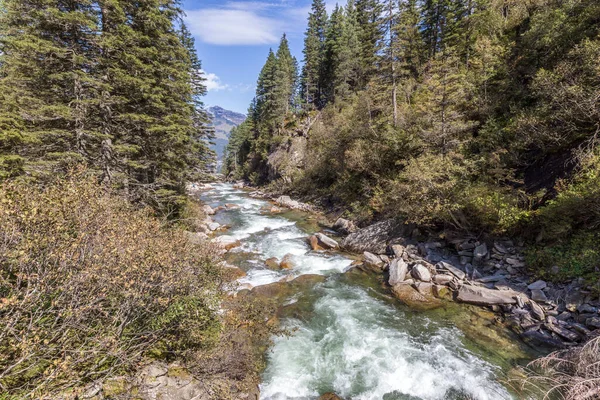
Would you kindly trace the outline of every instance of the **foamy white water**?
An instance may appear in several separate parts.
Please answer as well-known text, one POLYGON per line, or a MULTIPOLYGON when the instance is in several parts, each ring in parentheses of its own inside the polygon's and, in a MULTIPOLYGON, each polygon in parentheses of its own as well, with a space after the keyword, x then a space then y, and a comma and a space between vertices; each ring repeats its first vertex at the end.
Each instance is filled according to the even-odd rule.
MULTIPOLYGON (((352 261, 340 255, 312 251, 306 241, 307 234, 293 221, 282 216, 261 214, 261 209, 270 203, 248 197, 244 192, 226 184, 216 184, 212 193, 204 195, 204 200, 214 206, 232 203, 239 205, 239 209, 224 210, 216 216, 218 220, 231 226, 227 234, 240 239, 244 245, 233 252, 253 253, 253 258, 240 266, 248 272, 239 282, 257 286, 279 281, 289 275, 318 274, 329 276, 328 280, 316 287, 317 296, 307 317, 301 320, 288 318, 283 323, 294 330, 291 337, 276 337, 273 349, 268 355, 268 363, 261 386, 261 400, 304 400, 315 399, 325 392, 334 392, 345 399, 360 400, 445 400, 474 399, 481 400, 512 399, 510 395, 497 379, 500 369, 465 347, 462 333, 457 329, 429 317, 402 309, 369 294, 368 290, 339 278, 352 261), (288 271, 274 271, 266 268, 263 261, 276 256, 279 260, 290 254, 295 267, 288 271)), ((287 299, 286 304, 293 304, 300 300, 296 297, 287 299)))

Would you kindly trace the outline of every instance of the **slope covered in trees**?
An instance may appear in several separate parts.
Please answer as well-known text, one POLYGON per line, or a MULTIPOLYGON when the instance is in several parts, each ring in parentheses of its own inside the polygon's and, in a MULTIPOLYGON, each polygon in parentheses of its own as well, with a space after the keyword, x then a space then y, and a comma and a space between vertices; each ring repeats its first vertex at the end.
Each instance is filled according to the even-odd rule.
POLYGON ((181 207, 185 179, 202 172, 212 155, 203 140, 209 138, 208 119, 199 98, 206 90, 192 38, 181 19, 182 13, 177 0, 132 2, 119 0, 51 1, 31 1, 3 0, 0 11, 0 178, 24 176, 40 180, 82 162, 97 171, 98 180, 121 188, 132 199, 152 206, 165 214, 176 213, 181 207))
POLYGON ((346 209, 349 215, 362 221, 391 216, 428 227, 501 235, 523 235, 531 244, 531 263, 546 275, 554 264, 560 266, 557 278, 595 274, 600 258, 596 245, 600 226, 600 158, 597 139, 600 132, 600 3, 594 0, 350 0, 344 8, 338 6, 328 18, 322 0, 314 0, 306 33, 302 74, 297 84, 284 91, 274 89, 277 85, 294 83, 275 79, 278 57, 271 54, 259 79, 257 94, 247 121, 234 132, 228 151, 226 173, 259 184, 271 182, 283 183, 288 191, 314 196, 346 209), (302 162, 294 169, 282 168, 270 154, 290 152, 299 137, 304 141, 302 162), (292 107, 284 109, 268 105, 291 101, 292 107))

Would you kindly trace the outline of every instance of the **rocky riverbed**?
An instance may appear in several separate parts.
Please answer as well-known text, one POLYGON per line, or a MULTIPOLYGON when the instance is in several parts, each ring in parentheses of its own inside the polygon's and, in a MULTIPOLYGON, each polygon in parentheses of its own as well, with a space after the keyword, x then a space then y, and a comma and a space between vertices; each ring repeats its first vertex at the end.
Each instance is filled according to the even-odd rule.
MULTIPOLYGON (((285 196, 271 199, 263 193, 226 184, 200 186, 193 192, 207 204, 206 236, 211 240, 222 245, 228 264, 240 270, 237 296, 263 296, 275 299, 281 304, 276 319, 292 332, 291 337, 277 337, 270 353, 260 389, 262 399, 315 399, 324 395, 350 399, 457 399, 466 396, 477 399, 517 398, 505 382, 508 371, 538 354, 509 333, 498 313, 521 309, 528 312, 533 319, 536 302, 531 300, 526 288, 512 288, 511 275, 504 273, 504 280, 497 278, 502 274, 483 268, 498 254, 521 261, 517 247, 507 242, 498 245, 504 254, 493 245, 465 239, 464 254, 457 254, 450 243, 439 241, 418 242, 407 239, 405 228, 388 221, 358 230, 351 221, 339 220, 332 224, 319 226, 312 207, 285 196), (485 276, 495 277, 486 282, 485 276)), ((542 304, 538 332, 551 322, 551 304, 542 304)), ((519 315, 519 324, 527 318, 525 313, 519 315)))
MULTIPOLYGON (((405 303, 413 307, 425 309, 441 306, 440 298, 485 307, 501 315, 506 323, 524 339, 533 345, 551 348, 565 348, 587 340, 600 333, 600 300, 597 294, 580 279, 566 284, 554 284, 527 276, 523 246, 509 239, 499 239, 486 241, 475 238, 456 238, 452 240, 420 240, 416 237, 423 235, 412 227, 404 225, 393 220, 382 221, 359 230, 352 221, 340 218, 328 227, 342 238, 339 244, 320 232, 308 239, 313 249, 340 249, 363 255, 357 267, 384 275, 394 295, 405 303)), ((276 204, 293 209, 315 211, 313 207, 285 196, 270 199, 276 204)), ((270 198, 267 194, 254 190, 250 195, 262 198, 270 198)), ((244 187, 243 183, 238 183, 237 187, 244 187)))

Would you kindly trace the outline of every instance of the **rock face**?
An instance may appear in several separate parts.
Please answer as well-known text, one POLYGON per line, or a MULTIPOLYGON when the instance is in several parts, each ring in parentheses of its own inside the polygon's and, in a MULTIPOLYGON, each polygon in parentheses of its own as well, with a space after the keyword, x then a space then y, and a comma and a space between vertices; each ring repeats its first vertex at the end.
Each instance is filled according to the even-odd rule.
POLYGON ((416 264, 412 269, 411 274, 414 278, 420 281, 425 282, 430 282, 432 278, 430 271, 424 266, 420 264, 416 264))
POLYGON ((469 285, 462 285, 458 291, 457 300, 466 303, 486 306, 506 304, 515 304, 516 302, 515 293, 508 291, 493 290, 485 288, 469 285))
POLYGON ((403 225, 393 220, 386 220, 369 226, 352 233, 346 237, 342 243, 342 247, 349 251, 359 253, 366 251, 377 254, 384 254, 388 245, 388 242, 394 238, 401 236, 403 225))
POLYGON ((333 239, 321 233, 316 233, 314 236, 317 238, 319 246, 325 249, 337 249, 339 246, 337 242, 333 239))
POLYGON ((390 286, 394 286, 404 281, 406 277, 408 270, 408 264, 404 260, 396 258, 390 263, 389 272, 389 282, 390 286))

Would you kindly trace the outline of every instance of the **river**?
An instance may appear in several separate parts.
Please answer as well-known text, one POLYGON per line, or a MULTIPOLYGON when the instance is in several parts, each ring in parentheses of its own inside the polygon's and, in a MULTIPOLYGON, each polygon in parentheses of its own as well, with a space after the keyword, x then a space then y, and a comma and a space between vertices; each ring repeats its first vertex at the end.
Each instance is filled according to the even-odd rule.
POLYGON ((350 256, 339 253, 313 252, 306 241, 308 235, 319 229, 309 215, 295 212, 274 215, 264 211, 269 202, 251 197, 229 184, 219 183, 200 197, 205 203, 215 207, 230 203, 237 206, 219 212, 213 219, 230 227, 225 234, 238 238, 243 246, 229 251, 228 260, 246 271, 247 276, 239 280, 241 287, 259 286, 279 281, 292 275, 316 274, 325 276, 324 280, 303 292, 284 300, 290 311, 281 319, 284 326, 291 329, 291 337, 274 337, 274 345, 267 355, 267 366, 262 376, 261 400, 314 399, 327 392, 333 392, 345 399, 367 400, 376 399, 393 400, 476 399, 480 400, 517 399, 506 387, 506 374, 513 365, 531 357, 505 331, 492 323, 493 315, 452 304, 438 310, 419 312, 410 309, 393 299, 378 277, 354 272, 346 273, 352 262, 350 256), (274 256, 280 260, 290 253, 294 267, 290 270, 274 271, 265 267, 265 260, 274 256))

